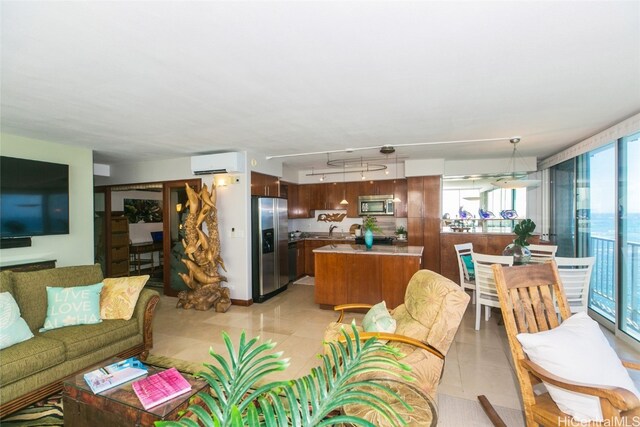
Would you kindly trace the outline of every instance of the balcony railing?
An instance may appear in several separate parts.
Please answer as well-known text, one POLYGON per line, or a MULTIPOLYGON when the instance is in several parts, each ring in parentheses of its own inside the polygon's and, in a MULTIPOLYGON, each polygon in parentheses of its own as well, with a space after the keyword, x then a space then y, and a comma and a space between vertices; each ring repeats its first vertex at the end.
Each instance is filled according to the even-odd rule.
MULTIPOLYGON (((590 237, 589 255, 597 257, 591 278, 589 307, 614 322, 616 313, 615 292, 616 281, 615 276, 615 240, 597 237, 590 237)), ((621 325, 623 329, 640 334, 640 285, 640 243, 628 242, 624 249, 625 269, 624 273, 626 286, 625 293, 622 299, 625 303, 623 309, 623 321, 626 325, 621 325)))

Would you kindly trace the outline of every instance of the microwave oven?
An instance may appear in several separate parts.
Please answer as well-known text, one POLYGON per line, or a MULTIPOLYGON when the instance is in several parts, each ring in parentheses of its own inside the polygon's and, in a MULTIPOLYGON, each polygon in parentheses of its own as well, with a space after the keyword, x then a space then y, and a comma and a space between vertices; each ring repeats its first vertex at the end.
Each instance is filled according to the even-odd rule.
POLYGON ((370 196, 358 196, 358 215, 394 215, 394 210, 393 195, 374 195, 370 196))

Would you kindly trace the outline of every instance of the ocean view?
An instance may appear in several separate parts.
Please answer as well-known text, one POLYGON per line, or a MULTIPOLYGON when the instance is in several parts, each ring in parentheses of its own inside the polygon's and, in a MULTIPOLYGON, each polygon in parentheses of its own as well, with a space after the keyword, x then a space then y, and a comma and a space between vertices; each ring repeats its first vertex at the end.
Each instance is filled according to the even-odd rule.
MULTIPOLYGON (((592 213, 590 224, 592 237, 606 238, 613 239, 615 236, 615 223, 616 219, 614 213, 592 213)), ((631 242, 640 244, 640 213, 630 213, 625 219, 627 230, 628 241, 631 242)))

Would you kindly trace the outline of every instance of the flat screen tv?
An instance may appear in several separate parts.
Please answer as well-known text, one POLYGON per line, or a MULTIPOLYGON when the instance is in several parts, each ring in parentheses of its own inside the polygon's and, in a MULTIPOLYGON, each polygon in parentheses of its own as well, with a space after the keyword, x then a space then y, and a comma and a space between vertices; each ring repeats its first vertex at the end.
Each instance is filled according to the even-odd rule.
POLYGON ((10 238, 63 234, 69 234, 69 165, 0 156, 0 238, 10 238))

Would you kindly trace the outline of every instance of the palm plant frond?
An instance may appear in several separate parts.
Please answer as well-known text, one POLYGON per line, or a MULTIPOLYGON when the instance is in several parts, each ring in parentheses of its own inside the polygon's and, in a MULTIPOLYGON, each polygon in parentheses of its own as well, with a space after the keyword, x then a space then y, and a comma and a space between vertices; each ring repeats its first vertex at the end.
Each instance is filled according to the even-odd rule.
MULTIPOLYGON (((398 402, 408 410, 412 409, 399 395, 382 382, 358 379, 361 375, 382 370, 403 380, 413 380, 407 373, 411 368, 395 359, 401 355, 398 350, 381 343, 374 338, 364 341, 360 340, 356 325, 351 324, 352 333, 342 330, 346 342, 330 342, 328 354, 322 355, 320 366, 313 368, 310 373, 296 380, 271 382, 257 387, 257 382, 272 372, 284 370, 289 364, 288 359, 281 359, 282 353, 267 353, 276 346, 270 340, 258 345, 258 337, 247 341, 243 331, 237 350, 227 333, 222 334, 229 356, 229 360, 210 350, 211 355, 219 366, 204 364, 208 371, 196 374, 205 379, 211 387, 212 394, 198 393, 205 405, 192 405, 186 410, 206 426, 265 426, 282 427, 291 425, 300 426, 320 426, 341 423, 348 423, 361 426, 374 426, 370 422, 358 417, 342 414, 328 417, 346 405, 364 405, 377 411, 392 425, 405 425, 405 421, 393 405, 398 402)), ((156 422, 162 426, 193 426, 194 421, 184 418, 176 422, 156 422)))

